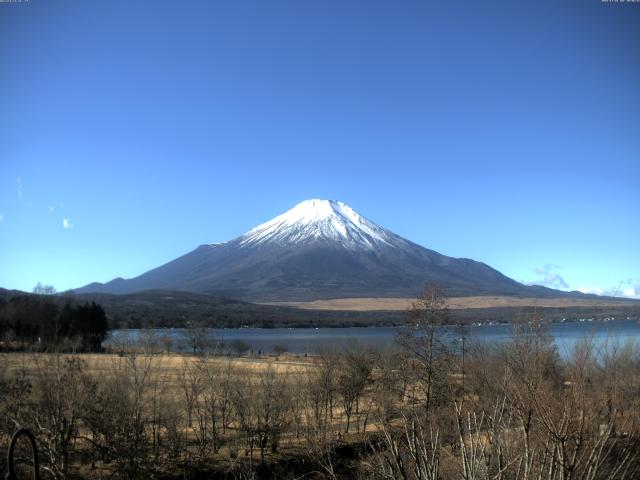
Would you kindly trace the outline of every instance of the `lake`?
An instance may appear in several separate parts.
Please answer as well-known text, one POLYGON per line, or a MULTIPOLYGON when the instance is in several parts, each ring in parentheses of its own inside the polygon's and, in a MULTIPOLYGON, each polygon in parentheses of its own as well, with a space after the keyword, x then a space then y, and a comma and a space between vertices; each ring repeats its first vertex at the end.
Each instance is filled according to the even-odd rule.
MULTIPOLYGON (((253 352, 273 353, 276 346, 280 346, 288 352, 299 354, 313 354, 328 348, 344 348, 351 342, 380 349, 393 346, 402 327, 355 327, 353 328, 283 328, 265 329, 249 328, 227 329, 208 329, 209 338, 216 340, 223 340, 227 347, 237 340, 245 341, 253 352)), ((629 320, 591 321, 556 323, 550 324, 547 329, 562 356, 570 355, 578 341, 588 336, 593 337, 596 343, 601 344, 608 341, 615 341, 621 344, 631 341, 640 342, 640 323, 636 320, 629 320)), ((478 341, 484 343, 494 344, 507 341, 511 336, 513 326, 507 324, 477 325, 465 327, 467 342, 478 341)), ((187 350, 183 329, 160 329, 151 331, 156 338, 167 337, 171 338, 171 349, 175 351, 187 350)), ((106 344, 138 342, 145 331, 132 329, 113 331, 106 344)), ((442 334, 452 342, 458 342, 462 334, 459 327, 442 326, 442 334)))

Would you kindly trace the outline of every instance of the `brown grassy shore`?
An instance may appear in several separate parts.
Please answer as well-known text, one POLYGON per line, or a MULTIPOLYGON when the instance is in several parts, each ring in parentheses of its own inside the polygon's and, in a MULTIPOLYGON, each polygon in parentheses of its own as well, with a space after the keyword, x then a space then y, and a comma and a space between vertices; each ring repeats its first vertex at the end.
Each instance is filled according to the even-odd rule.
MULTIPOLYGON (((447 299, 447 307, 453 310, 466 309, 516 307, 560 308, 571 307, 600 307, 630 305, 637 305, 638 301, 627 299, 557 298, 540 298, 493 296, 470 296, 468 297, 452 297, 447 299)), ((338 299, 319 300, 304 302, 274 302, 266 304, 273 305, 289 306, 312 310, 365 311, 404 311, 408 309, 416 298, 342 298, 338 299)))

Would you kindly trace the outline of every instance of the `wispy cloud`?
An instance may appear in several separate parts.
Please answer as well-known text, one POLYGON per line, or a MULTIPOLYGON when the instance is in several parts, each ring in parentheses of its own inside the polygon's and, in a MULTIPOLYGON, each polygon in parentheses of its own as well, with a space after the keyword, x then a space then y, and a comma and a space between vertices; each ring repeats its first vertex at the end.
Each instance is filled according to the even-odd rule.
POLYGON ((598 286, 581 286, 576 289, 584 293, 606 296, 624 297, 629 298, 640 299, 640 279, 627 279, 620 282, 616 286, 605 288, 598 286))
POLYGON ((54 212, 55 208, 54 206, 50 206, 49 209, 50 212, 54 212))
POLYGON ((16 179, 17 187, 17 193, 20 201, 24 200, 23 199, 22 186, 22 181, 21 177, 19 177, 16 179))
POLYGON ((0 213, 0 221, 1 223, 4 219, 4 213, 0 213))
POLYGON ((61 207, 59 208, 64 208, 65 206, 63 202, 60 202, 59 206, 61 207))
POLYGON ((531 282, 526 282, 530 285, 540 285, 555 289, 566 290, 570 288, 569 284, 565 281, 561 275, 554 271, 561 268, 560 266, 552 264, 546 264, 542 267, 538 267, 534 269, 534 273, 539 276, 538 280, 531 282))
POLYGON ((74 228, 74 226, 68 218, 64 218, 62 223, 63 227, 65 230, 69 230, 74 228))

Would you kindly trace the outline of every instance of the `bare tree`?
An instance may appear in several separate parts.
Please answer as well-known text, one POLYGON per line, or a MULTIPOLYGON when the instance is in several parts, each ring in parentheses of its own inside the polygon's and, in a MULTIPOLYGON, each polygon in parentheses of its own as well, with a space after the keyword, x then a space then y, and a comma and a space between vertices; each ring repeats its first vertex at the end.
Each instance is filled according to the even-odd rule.
POLYGON ((238 357, 242 356, 247 353, 250 349, 250 345, 245 341, 241 339, 237 339, 232 342, 231 343, 231 347, 238 357))
POLYGON ((163 349, 166 354, 169 355, 174 345, 174 340, 171 335, 167 334, 165 334, 161 336, 160 335, 159 342, 163 349))
MULTIPOLYGON (((615 371, 608 371, 606 377, 613 380, 603 389, 607 382, 598 378, 598 372, 607 370, 607 361, 596 357, 597 348, 586 338, 562 365, 542 324, 533 321, 516 329, 513 339, 502 347, 498 357, 502 364, 494 362, 492 368, 498 375, 493 384, 496 401, 492 410, 487 410, 479 395, 464 408, 461 402, 455 402, 462 476, 465 480, 478 479, 505 479, 586 480, 631 478, 640 453, 638 447, 633 445, 638 434, 638 408, 624 404, 625 400, 614 393, 618 388, 615 371), (624 435, 617 434, 619 427, 625 431, 624 435)), ((633 383, 638 377, 637 372, 626 379, 625 384, 633 383)), ((483 396, 491 395, 483 387, 483 396)))
POLYGON ((233 394, 233 404, 240 428, 247 445, 247 454, 251 457, 254 447, 259 447, 261 461, 264 462, 266 448, 270 445, 273 452, 278 450, 280 436, 291 421, 291 403, 288 395, 287 380, 286 375, 282 374, 278 375, 271 366, 259 375, 256 384, 252 384, 250 379, 241 377, 241 381, 237 382, 233 394))
POLYGON ((400 427, 395 427, 389 422, 382 422, 380 427, 382 432, 383 448, 378 463, 378 467, 384 479, 419 480, 439 480, 440 476, 440 470, 442 450, 440 433, 430 425, 426 427, 418 411, 414 407, 400 412, 400 427))
POLYGON ((87 426, 92 435, 89 440, 104 461, 113 462, 115 471, 121 478, 135 478, 148 464, 149 445, 148 431, 150 403, 150 394, 154 391, 152 387, 154 374, 154 356, 137 356, 134 352, 114 359, 110 375, 100 378, 96 395, 92 403, 93 410, 87 420, 87 426))
POLYGON ((141 352, 146 355, 152 355, 160 353, 159 346, 159 338, 155 330, 150 328, 144 328, 140 330, 137 340, 138 347, 141 352))
POLYGON ((286 345, 282 344, 275 344, 272 348, 273 351, 277 357, 281 356, 282 355, 288 351, 288 347, 286 345))
MULTIPOLYGON (((341 361, 339 365, 339 369, 337 373, 336 389, 340 396, 344 413, 346 417, 346 423, 345 432, 348 434, 353 414, 359 415, 360 409, 360 403, 365 390, 372 380, 373 360, 370 352, 357 346, 352 347, 340 357, 341 361)), ((356 421, 356 427, 359 432, 359 421, 356 421)))
POLYGON ((194 320, 188 320, 185 325, 184 329, 182 331, 183 340, 186 347, 194 355, 202 354, 210 346, 209 336, 209 332, 206 326, 203 322, 194 320))
POLYGON ((58 292, 57 291, 53 286, 49 285, 44 285, 40 282, 39 282, 34 286, 33 291, 33 293, 40 295, 54 295, 58 292))
POLYGON ((412 303, 407 316, 407 330, 398 337, 399 343, 407 353, 407 363, 405 367, 405 372, 413 374, 412 385, 414 390, 412 401, 422 404, 427 415, 435 404, 441 404, 446 401, 446 395, 449 389, 447 375, 451 367, 449 364, 452 358, 447 344, 443 340, 440 331, 440 327, 447 322, 449 313, 446 303, 446 297, 442 288, 434 284, 428 284, 422 294, 412 303))
POLYGON ((193 426, 193 414, 194 406, 201 391, 201 376, 202 370, 192 363, 190 359, 184 357, 179 375, 179 383, 185 404, 187 416, 187 427, 190 428, 193 426))
POLYGON ((336 478, 336 460, 335 449, 338 444, 330 410, 332 406, 330 399, 335 387, 333 376, 336 364, 331 361, 338 357, 331 355, 325 355, 324 358, 319 358, 313 368, 301 371, 295 376, 297 384, 294 401, 299 400, 297 420, 300 424, 296 426, 298 432, 302 435, 306 449, 306 454, 319 466, 322 473, 330 478, 336 478), (330 368, 326 368, 330 365, 334 365, 330 368))
POLYGON ((199 373, 200 393, 197 405, 199 429, 200 433, 199 438, 205 445, 210 445, 213 451, 217 453, 220 447, 222 436, 229 424, 230 392, 233 373, 233 366, 230 360, 223 363, 203 356, 196 365, 199 373))
POLYGON ((74 451, 74 441, 78 435, 78 429, 87 410, 87 406, 95 390, 95 385, 86 374, 86 364, 77 356, 68 357, 56 354, 34 357, 35 373, 31 402, 24 416, 16 417, 16 425, 22 422, 34 430, 38 437, 41 451, 46 460, 40 467, 56 479, 66 479, 70 472, 71 458, 74 451))

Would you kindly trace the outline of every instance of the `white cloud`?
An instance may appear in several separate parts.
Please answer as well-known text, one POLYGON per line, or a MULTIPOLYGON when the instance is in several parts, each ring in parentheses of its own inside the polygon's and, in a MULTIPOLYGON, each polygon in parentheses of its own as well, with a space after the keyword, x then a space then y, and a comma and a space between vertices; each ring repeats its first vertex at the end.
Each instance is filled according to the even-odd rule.
POLYGON ((534 273, 542 278, 539 279, 533 282, 526 282, 530 285, 540 285, 555 289, 566 290, 570 288, 568 284, 560 274, 554 272, 554 270, 561 268, 557 265, 550 264, 546 264, 542 267, 538 267, 534 269, 534 273))
POLYGON ((21 201, 23 200, 22 189, 22 181, 21 177, 19 177, 16 179, 17 185, 17 191, 20 202, 21 201))
POLYGON ((68 218, 64 218, 62 224, 64 229, 68 230, 74 228, 74 226, 68 218))
POLYGON ((605 296, 610 296, 631 298, 636 299, 640 299, 640 279, 635 280, 635 286, 633 280, 629 279, 620 283, 619 286, 609 288, 605 288, 598 286, 582 286, 575 289, 583 293, 605 296), (626 289, 622 287, 626 285, 626 289))
POLYGON ((602 295, 606 292, 603 288, 594 286, 581 286, 576 288, 576 290, 586 294, 591 294, 602 295))

